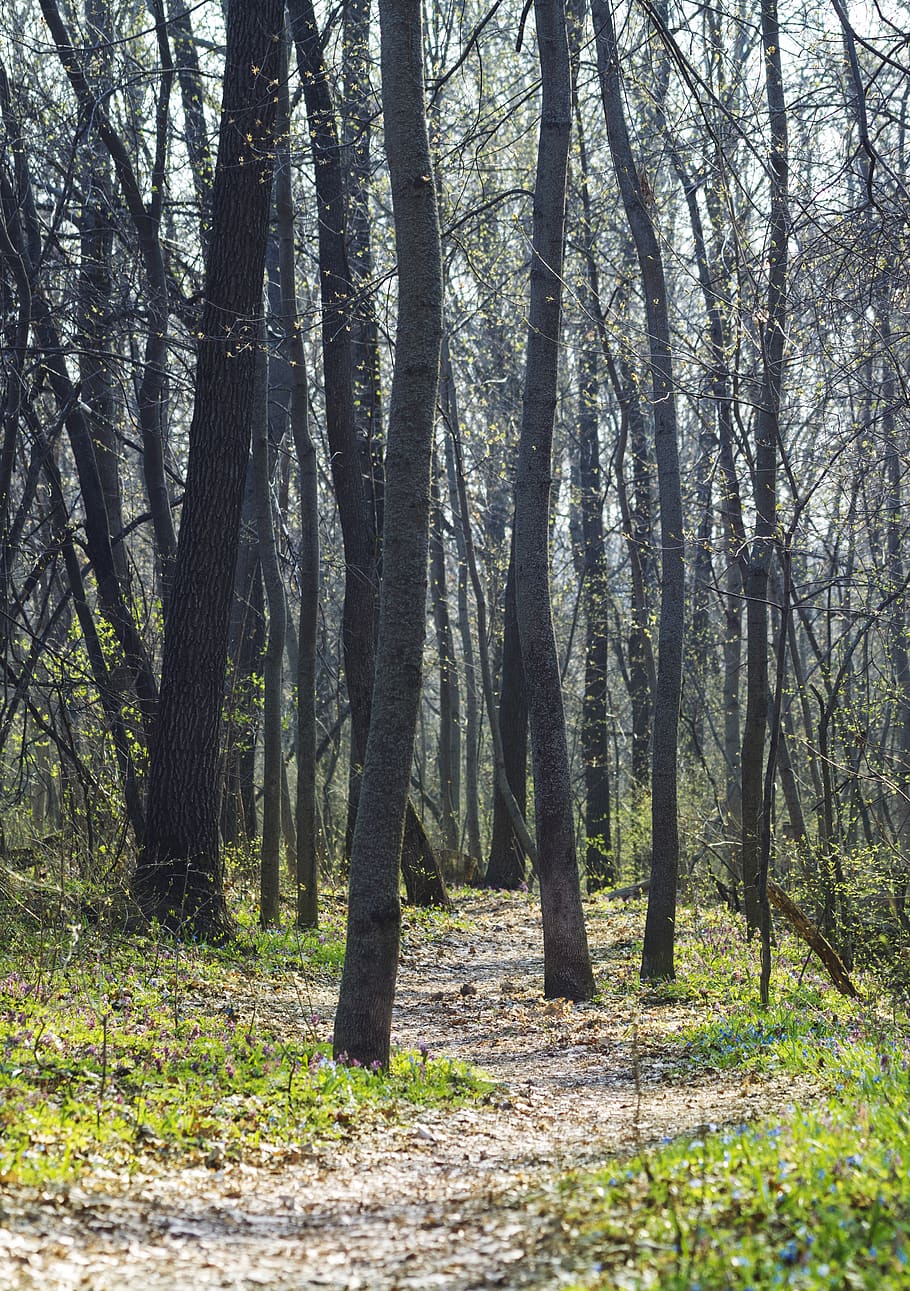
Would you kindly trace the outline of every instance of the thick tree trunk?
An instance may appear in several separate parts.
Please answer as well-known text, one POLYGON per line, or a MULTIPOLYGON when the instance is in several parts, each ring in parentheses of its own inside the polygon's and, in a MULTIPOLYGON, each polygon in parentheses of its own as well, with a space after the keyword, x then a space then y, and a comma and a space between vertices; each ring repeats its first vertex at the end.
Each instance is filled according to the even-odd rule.
POLYGON ((150 769, 146 836, 134 881, 134 892, 146 914, 169 928, 208 938, 225 935, 230 925, 223 892, 218 832, 218 750, 230 611, 243 491, 249 453, 258 320, 261 316, 265 248, 269 221, 275 101, 271 86, 278 81, 283 8, 276 0, 232 0, 229 11, 222 119, 213 198, 212 233, 197 362, 194 414, 190 430, 190 455, 171 606, 166 623, 160 709, 150 769))
POLYGON ((376 679, 364 773, 352 852, 346 957, 334 1030, 334 1054, 366 1064, 388 1065, 392 1014, 399 950, 399 867, 419 701, 426 600, 431 457, 442 331, 442 268, 436 204, 423 99, 423 51, 419 0, 380 0, 384 124, 391 180, 399 274, 399 308, 389 421, 383 574, 376 679))
POLYGON ((641 975, 647 980, 674 976, 674 944, 679 855, 677 800, 678 729, 684 632, 685 590, 683 523, 678 453, 675 390, 670 345, 667 293, 660 247, 631 147, 625 115, 617 46, 609 0, 593 0, 592 8, 600 83, 608 138, 622 200, 639 261, 650 351, 655 445, 661 520, 661 595, 652 751, 652 866, 641 975))
MULTIPOLYGON (((377 598, 379 593, 378 502, 375 494, 372 465, 368 469, 357 438, 354 396, 355 378, 349 326, 356 307, 350 273, 346 234, 344 179, 337 127, 320 37, 312 0, 291 0, 288 7, 312 139, 317 200, 326 418, 333 482, 341 523, 346 569, 342 632, 346 682, 351 710, 351 756, 347 839, 350 847, 359 799, 359 785, 371 715, 377 598)), ((433 903, 445 905, 448 901, 438 864, 433 903)))
POLYGON ((529 321, 525 381, 515 491, 515 564, 516 608, 531 731, 539 878, 544 937, 544 993, 550 998, 590 999, 594 985, 581 902, 561 678, 553 627, 549 577, 550 492, 560 333, 568 151, 571 127, 571 76, 564 0, 535 0, 535 14, 542 83, 542 102, 534 203, 529 321))

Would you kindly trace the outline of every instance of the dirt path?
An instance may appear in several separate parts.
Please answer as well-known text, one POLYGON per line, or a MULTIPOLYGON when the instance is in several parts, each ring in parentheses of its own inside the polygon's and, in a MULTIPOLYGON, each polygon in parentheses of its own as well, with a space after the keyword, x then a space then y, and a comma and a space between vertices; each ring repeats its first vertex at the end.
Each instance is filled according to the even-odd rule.
MULTIPOLYGON (((593 1166, 640 1143, 710 1124, 736 1122, 793 1101, 795 1093, 745 1085, 741 1079, 686 1072, 674 1034, 693 1014, 677 1005, 640 1009, 618 997, 575 1008, 541 999, 539 911, 523 897, 472 897, 464 904, 465 924, 429 939, 406 935, 395 1023, 397 1041, 466 1060, 485 1069, 503 1088, 492 1106, 421 1112, 399 1123, 377 1127, 272 1170, 233 1165, 214 1171, 202 1167, 134 1179, 127 1190, 115 1180, 94 1179, 62 1196, 0 1199, 0 1288, 62 1289, 275 1288, 390 1289, 558 1286, 570 1280, 563 1239, 534 1193, 569 1168, 593 1166)), ((640 917, 621 912, 592 922, 592 949, 602 982, 630 969, 628 947, 640 917)), ((302 1010, 299 998, 277 995, 271 1003, 282 1026, 302 1010)), ((331 1017, 332 1000, 324 993, 306 1004, 331 1017)))

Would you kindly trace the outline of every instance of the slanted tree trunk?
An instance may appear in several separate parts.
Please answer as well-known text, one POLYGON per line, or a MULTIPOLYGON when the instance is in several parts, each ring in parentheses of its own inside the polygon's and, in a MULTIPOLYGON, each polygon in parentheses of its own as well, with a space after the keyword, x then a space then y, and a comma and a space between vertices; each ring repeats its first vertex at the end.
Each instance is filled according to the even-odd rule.
MULTIPOLYGON (((651 495, 652 462, 640 400, 625 361, 618 365, 613 355, 600 292, 599 274, 593 241, 586 134, 576 92, 574 106, 580 158, 580 189, 583 215, 585 279, 582 299, 596 326, 600 347, 621 413, 621 430, 614 461, 617 496, 630 563, 632 601, 627 652, 628 664, 627 678, 632 716, 631 780, 636 792, 647 786, 651 736, 652 710, 656 679, 648 625, 655 571, 652 552, 651 495), (634 489, 631 505, 625 477, 625 456, 631 440, 634 489)), ((595 641, 601 632, 606 642, 606 586, 604 582, 599 621, 594 627, 595 641)), ((584 7, 578 4, 575 19, 576 40, 581 41, 584 7)), ((598 795, 610 792, 605 774, 597 768, 598 795)), ((588 439, 597 433, 596 417, 585 433, 588 439)), ((601 489, 599 459, 597 465, 597 493, 601 489)), ((599 447, 595 438, 590 449, 599 457, 599 447)), ((592 676, 592 682, 600 668, 599 663, 592 676)), ((591 641, 594 652, 601 647, 591 641)), ((603 544, 601 519, 600 549, 603 544)))
POLYGON ((517 617, 531 731, 539 879, 544 938, 544 995, 588 1000, 595 990, 581 902, 561 678, 553 627, 549 575, 549 536, 553 430, 556 406, 561 313, 568 152, 571 128, 571 75, 564 0, 535 0, 535 15, 542 84, 542 101, 534 202, 527 358, 515 490, 515 576, 517 617))
POLYGON ((283 7, 277 0, 232 0, 229 11, 221 129, 213 195, 212 226, 198 354, 189 461, 171 607, 166 621, 160 709, 150 768, 146 834, 134 881, 134 892, 144 912, 169 928, 208 938, 226 935, 230 926, 223 890, 218 831, 218 750, 229 624, 242 499, 249 454, 258 321, 261 316, 265 249, 269 222, 275 101, 283 7))
POLYGON ((481 858, 479 803, 479 761, 480 705, 476 673, 474 640, 469 610, 468 590, 469 568, 455 453, 455 436, 460 432, 457 395, 447 340, 444 336, 440 374, 441 402, 448 424, 449 433, 445 436, 445 452, 450 505, 453 513, 458 561, 458 613, 465 681, 465 702, 464 767, 466 842, 468 854, 479 867, 481 858))
POLYGON ((346 241, 344 178, 337 122, 312 0, 289 0, 290 28, 296 50, 312 143, 317 202, 323 362, 327 432, 333 483, 341 523, 345 562, 345 585, 342 633, 346 684, 351 706, 351 764, 348 838, 356 816, 360 777, 369 726, 374 664, 374 636, 379 586, 377 536, 371 491, 357 439, 354 396, 355 382, 350 326, 355 307, 346 241))
MULTIPOLYGON (((104 488, 94 451, 89 418, 67 369, 62 338, 50 303, 42 293, 35 275, 35 256, 40 255, 41 239, 19 123, 11 107, 5 73, 0 65, 0 93, 6 130, 19 161, 17 179, 21 192, 16 200, 5 184, 3 196, 9 210, 18 209, 18 218, 7 220, 6 237, 12 251, 28 320, 41 354, 40 367, 60 409, 60 420, 66 428, 78 476, 85 518, 85 541, 95 578, 101 616, 107 621, 123 654, 128 692, 122 699, 136 704, 141 714, 144 742, 148 741, 157 706, 157 688, 149 657, 125 600, 112 547, 104 488)), ((16 436, 11 433, 11 413, 18 412, 21 400, 19 394, 6 401, 4 447, 0 488, 7 494, 14 461, 16 436)), ((21 511, 12 529, 20 529, 26 517, 21 511)), ((38 450, 36 466, 44 459, 43 447, 38 450)), ((0 508, 8 503, 0 496, 0 508)))
POLYGON ((370 81, 371 52, 370 45, 371 0, 347 0, 343 7, 343 87, 342 124, 344 179, 346 202, 345 236, 353 293, 349 331, 353 362, 354 403, 362 470, 368 479, 367 497, 372 510, 377 543, 381 546, 383 521, 383 480, 382 399, 378 324, 375 311, 370 211, 372 122, 376 103, 370 81))
MULTIPOLYGON (((114 543, 124 526, 115 422, 114 382, 108 353, 112 319, 112 254, 114 239, 114 215, 112 202, 110 157, 93 131, 86 137, 86 158, 82 181, 83 195, 79 220, 80 252, 77 328, 81 398, 90 412, 90 423, 96 463, 105 501, 114 563, 125 596, 129 585, 126 549, 122 543, 114 543)), ((86 25, 98 47, 97 74, 105 93, 110 89, 110 53, 113 27, 108 0, 86 0, 86 25)))
POLYGON ((384 558, 376 678, 365 765, 352 852, 346 957, 334 1030, 334 1055, 366 1064, 388 1065, 400 932, 399 867, 419 701, 426 600, 431 458, 442 330, 442 275, 439 229, 423 98, 423 49, 419 0, 380 0, 384 125, 391 181, 399 276, 399 307, 389 421, 384 536, 384 558))
POLYGON ((440 788, 440 810, 443 842, 447 850, 454 853, 459 846, 461 736, 460 725, 460 699, 453 637, 448 603, 443 514, 438 483, 438 466, 433 481, 430 539, 430 592, 433 609, 438 663, 439 695, 438 769, 440 788))
POLYGON ((655 446, 661 519, 661 597, 658 642, 658 666, 654 707, 652 754, 652 863, 641 975, 646 981, 674 976, 674 950, 679 851, 677 804, 677 761, 685 603, 685 580, 683 524, 677 437, 676 403, 670 344, 667 292, 660 247, 629 139, 610 0, 593 0, 592 8, 602 100, 609 143, 621 197, 639 261, 650 351, 655 446))

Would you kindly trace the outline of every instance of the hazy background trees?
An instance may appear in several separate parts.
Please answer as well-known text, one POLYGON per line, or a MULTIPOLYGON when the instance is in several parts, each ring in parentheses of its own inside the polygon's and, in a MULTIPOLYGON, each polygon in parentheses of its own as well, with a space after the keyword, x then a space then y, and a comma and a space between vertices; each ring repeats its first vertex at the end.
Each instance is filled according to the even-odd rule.
MULTIPOLYGON (((773 56, 755 7, 599 3, 569 8, 572 73, 561 320, 552 341, 557 357, 547 524, 555 663, 564 704, 572 840, 588 889, 649 878, 652 852, 667 883, 659 920, 667 928, 678 883, 703 882, 755 910, 757 810, 771 814, 773 872, 813 902, 828 932, 849 951, 865 891, 904 895, 910 720, 904 497, 907 462, 906 17, 828 4, 779 3, 773 56), (773 794, 763 786, 781 641, 780 734, 773 794), (683 526, 674 518, 665 447, 675 439, 683 526), (789 535, 790 589, 783 613, 783 536, 789 535), (651 278, 659 254, 666 299, 651 278)), ((177 588, 177 540, 188 505, 190 426, 201 415, 197 367, 215 225, 213 162, 226 63, 221 6, 92 0, 35 6, 10 0, 0 21, 0 320, 3 354, 0 520, 2 819, 9 847, 45 837, 87 883, 129 876, 144 832, 167 615, 177 588)), ((287 121, 272 145, 280 178, 267 237, 268 289, 250 313, 250 348, 269 351, 248 429, 259 453, 247 457, 224 682, 228 695, 211 773, 231 875, 257 874, 262 835, 270 867, 265 918, 275 918, 275 861, 301 866, 301 919, 315 919, 316 874, 340 876, 350 853, 371 710, 387 482, 386 433, 399 288, 380 86, 378 13, 359 0, 336 10, 293 0, 286 71, 268 75, 287 100, 287 121)), ((445 901, 435 868, 512 887, 534 880, 528 706, 543 678, 523 668, 521 578, 510 578, 534 232, 540 68, 534 24, 513 5, 427 7, 424 97, 442 246, 445 332, 435 426, 425 664, 410 785, 408 893, 445 901), (490 712, 502 738, 497 772, 490 712)))

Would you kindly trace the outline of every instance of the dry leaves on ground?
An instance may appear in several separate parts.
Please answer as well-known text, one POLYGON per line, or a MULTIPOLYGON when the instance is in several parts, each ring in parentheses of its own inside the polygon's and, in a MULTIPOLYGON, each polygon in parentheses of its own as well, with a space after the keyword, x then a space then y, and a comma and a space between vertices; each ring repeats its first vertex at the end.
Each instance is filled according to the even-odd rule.
MULTIPOLYGON (((541 1196, 548 1183, 567 1169, 593 1167, 640 1144, 714 1123, 736 1122, 783 1108, 798 1093, 703 1071, 696 1078, 686 1064, 678 1033, 692 1018, 692 1009, 676 1003, 643 1009, 635 996, 606 992, 599 1003, 580 1005, 542 1000, 539 910, 526 896, 466 896, 456 919, 442 923, 438 931, 405 933, 394 1029, 400 1045, 428 1048, 476 1064, 496 1079, 497 1092, 487 1105, 420 1112, 350 1127, 349 1138, 274 1164, 205 1166, 138 1176, 88 1177, 71 1190, 39 1195, 11 1192, 0 1198, 0 1289, 60 1291, 71 1288, 116 1289, 134 1285, 152 1291, 186 1287, 382 1289, 558 1286, 571 1278, 571 1239, 541 1196)), ((290 976, 282 986, 259 994, 253 981, 239 987, 232 1007, 291 1031, 320 1014, 328 1031, 334 1001, 327 986, 290 976)), ((639 911, 618 907, 591 922, 592 950, 606 988, 615 975, 637 971, 631 959, 639 911)))

